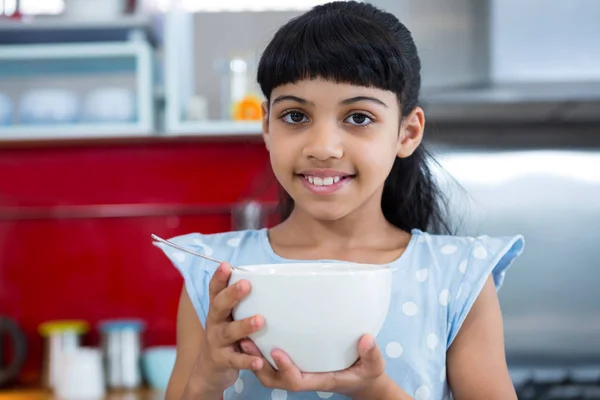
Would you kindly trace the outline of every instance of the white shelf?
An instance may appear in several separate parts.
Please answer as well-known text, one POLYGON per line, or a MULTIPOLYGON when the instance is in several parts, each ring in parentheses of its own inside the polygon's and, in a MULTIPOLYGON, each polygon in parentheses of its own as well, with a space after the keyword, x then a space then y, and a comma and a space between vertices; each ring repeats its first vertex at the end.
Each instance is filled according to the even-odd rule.
POLYGON ((182 121, 170 127, 166 134, 168 136, 213 136, 217 137, 232 136, 260 136, 262 133, 262 122, 246 122, 224 121, 208 121, 188 122, 182 121))
POLYGON ((0 127, 0 143, 3 141, 26 140, 55 139, 71 139, 94 138, 113 138, 127 136, 151 136, 153 133, 150 128, 131 123, 116 123, 114 124, 89 124, 49 125, 40 126, 36 125, 24 125, 0 127))
POLYGON ((137 56, 142 52, 149 57, 150 51, 150 47, 142 42, 135 42, 102 42, 87 44, 70 43, 58 44, 48 44, 4 45, 0 46, 0 60, 22 60, 45 59, 60 59, 93 58, 137 56))
POLYGON ((129 15, 111 19, 91 18, 45 17, 38 17, 29 21, 18 21, 8 20, 0 21, 0 38, 3 44, 14 43, 49 43, 113 41, 127 41, 134 35, 142 35, 153 45, 157 44, 160 34, 160 16, 146 15, 129 15))
POLYGON ((55 31, 64 30, 83 30, 126 29, 145 29, 151 27, 151 22, 150 17, 133 15, 131 16, 125 16, 113 19, 80 19, 60 17, 37 17, 30 21, 26 21, 4 20, 0 22, 0 31, 28 31, 51 30, 55 31))
POLYGON ((64 125, 37 125, 31 124, 15 125, 4 127, 0 126, 0 140, 7 139, 13 140, 31 138, 35 139, 57 137, 62 138, 87 137, 91 135, 98 137, 112 137, 121 135, 142 134, 147 134, 154 131, 153 82, 153 60, 152 49, 148 42, 139 40, 120 42, 100 42, 84 44, 77 43, 6 45, 0 46, 0 68, 5 60, 10 68, 14 67, 15 61, 27 63, 38 59, 42 64, 59 60, 67 60, 67 66, 74 66, 80 63, 112 63, 127 58, 136 62, 132 64, 131 73, 135 76, 137 121, 133 122, 120 124, 100 123, 96 124, 80 123, 64 125))

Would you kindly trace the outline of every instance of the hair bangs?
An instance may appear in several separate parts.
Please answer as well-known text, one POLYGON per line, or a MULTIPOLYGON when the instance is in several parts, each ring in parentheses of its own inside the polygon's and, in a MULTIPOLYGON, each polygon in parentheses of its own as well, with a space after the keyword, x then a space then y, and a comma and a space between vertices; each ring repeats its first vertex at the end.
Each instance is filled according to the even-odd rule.
POLYGON ((305 79, 313 79, 320 78, 336 82, 388 90, 399 94, 404 91, 406 71, 410 69, 403 61, 399 48, 394 47, 395 39, 389 32, 370 21, 355 15, 331 10, 301 17, 294 19, 280 29, 262 55, 257 72, 257 80, 265 97, 269 99, 273 89, 281 85, 292 83, 305 79))

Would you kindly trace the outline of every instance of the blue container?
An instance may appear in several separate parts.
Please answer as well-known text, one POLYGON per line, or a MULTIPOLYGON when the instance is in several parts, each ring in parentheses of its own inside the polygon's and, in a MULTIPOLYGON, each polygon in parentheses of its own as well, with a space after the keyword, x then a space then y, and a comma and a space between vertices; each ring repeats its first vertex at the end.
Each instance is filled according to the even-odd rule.
POLYGON ((98 330, 100 331, 103 354, 106 384, 111 389, 135 389, 142 385, 142 375, 140 362, 141 350, 141 334, 145 327, 144 321, 139 320, 115 319, 103 321, 98 324, 98 330))
POLYGON ((167 386, 175 364, 176 354, 176 346, 157 346, 148 348, 143 352, 142 359, 142 365, 145 378, 149 385, 154 389, 164 391, 166 390, 167 386))

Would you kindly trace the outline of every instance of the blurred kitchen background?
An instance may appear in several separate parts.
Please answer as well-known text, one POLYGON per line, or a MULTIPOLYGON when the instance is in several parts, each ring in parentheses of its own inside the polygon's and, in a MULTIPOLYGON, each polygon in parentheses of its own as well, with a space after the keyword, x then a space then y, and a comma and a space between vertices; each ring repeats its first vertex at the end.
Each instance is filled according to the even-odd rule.
MULTIPOLYGON (((193 231, 214 232, 273 224, 277 194, 260 134, 260 95, 254 82, 256 63, 264 47, 280 24, 323 0, 227 0, 0 0, 0 303, 0 399, 31 398, 19 389, 57 390, 65 398, 125 389, 137 392, 148 385, 160 393, 172 366, 177 303, 183 280, 166 258, 151 244, 150 233, 168 237, 193 231), (59 357, 83 346, 77 354, 59 357), (72 379, 58 379, 62 372, 72 379)), ((525 235, 526 248, 507 276, 500 298, 505 320, 506 348, 513 378, 521 399, 600 399, 600 155, 600 0, 371 0, 374 4, 394 13, 413 31, 423 62, 423 105, 427 114, 427 144, 444 168, 466 191, 447 185, 462 234, 525 235)), ((451 182, 443 171, 439 178, 451 182)))

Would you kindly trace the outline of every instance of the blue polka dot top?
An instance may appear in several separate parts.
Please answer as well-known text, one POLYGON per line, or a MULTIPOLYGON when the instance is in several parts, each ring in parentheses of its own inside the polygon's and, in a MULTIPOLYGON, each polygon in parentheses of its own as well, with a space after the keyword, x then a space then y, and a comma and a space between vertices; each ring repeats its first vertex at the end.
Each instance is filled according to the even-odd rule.
MULTIPOLYGON (((492 274, 497 291, 503 283, 506 271, 523 250, 523 236, 501 237, 465 237, 433 235, 414 229, 407 248, 400 258, 389 264, 394 270, 391 302, 386 320, 376 339, 386 359, 386 372, 401 388, 417 400, 438 400, 451 398, 446 377, 446 353, 460 329, 467 315, 488 277, 492 274)), ((270 246, 266 229, 206 234, 192 233, 170 239, 176 243, 222 260, 227 260, 234 265, 299 262, 279 257, 270 246)), ((162 249, 182 275, 193 305, 203 325, 209 308, 208 284, 216 268, 216 264, 163 245, 156 245, 162 249)), ((243 370, 235 384, 224 392, 224 399, 309 400, 325 399, 340 400, 349 398, 338 394, 318 392, 290 392, 265 388, 251 371, 243 370)), ((317 260, 328 263, 333 260, 317 260)))

